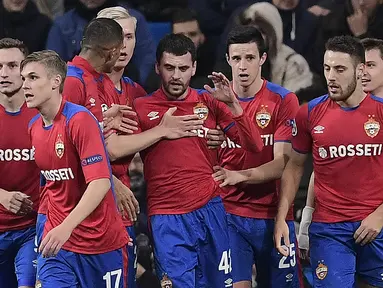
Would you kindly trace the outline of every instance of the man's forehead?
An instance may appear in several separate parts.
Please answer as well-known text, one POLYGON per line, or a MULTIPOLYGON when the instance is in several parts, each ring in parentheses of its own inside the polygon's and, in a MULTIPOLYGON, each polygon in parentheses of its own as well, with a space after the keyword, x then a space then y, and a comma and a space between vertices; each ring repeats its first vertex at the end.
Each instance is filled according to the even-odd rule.
POLYGON ((332 65, 339 65, 346 66, 352 64, 353 64, 353 60, 351 56, 351 55, 348 54, 343 52, 340 52, 328 50, 325 52, 324 59, 325 64, 332 65))
POLYGON ((241 54, 258 54, 259 52, 257 44, 254 42, 250 42, 252 43, 241 43, 231 44, 229 47, 229 51, 231 56, 241 54))
POLYGON ((162 58, 162 62, 164 65, 169 64, 174 66, 178 66, 191 65, 192 63, 192 57, 190 52, 187 52, 186 54, 179 56, 172 54, 173 53, 164 52, 162 58))

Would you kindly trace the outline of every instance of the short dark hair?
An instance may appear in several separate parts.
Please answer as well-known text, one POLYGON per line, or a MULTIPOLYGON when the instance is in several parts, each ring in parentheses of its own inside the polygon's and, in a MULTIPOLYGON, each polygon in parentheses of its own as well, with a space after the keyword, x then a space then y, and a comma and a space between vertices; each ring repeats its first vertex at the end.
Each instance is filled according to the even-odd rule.
POLYGON ((366 52, 367 51, 368 51, 376 49, 380 51, 380 55, 383 60, 383 40, 374 38, 366 38, 361 41, 363 46, 366 52))
POLYGON ((0 39, 0 49, 10 49, 15 48, 19 49, 24 56, 25 57, 29 54, 27 46, 21 41, 17 39, 9 38, 2 38, 4 39, 0 39))
POLYGON ((21 63, 20 68, 21 72, 26 65, 33 62, 37 62, 43 64, 47 70, 50 75, 54 74, 58 74, 61 76, 62 80, 59 90, 61 94, 62 93, 66 76, 67 70, 67 66, 65 61, 61 59, 59 55, 55 51, 49 50, 44 50, 29 54, 21 63))
POLYGON ((237 25, 239 26, 235 26, 228 34, 227 47, 226 51, 228 55, 229 53, 229 46, 233 44, 237 44, 256 43, 257 46, 259 51, 260 58, 263 54, 268 52, 268 49, 265 41, 261 33, 256 27, 249 25, 237 25))
POLYGON ((160 63, 164 52, 172 54, 176 56, 181 56, 186 54, 189 52, 191 55, 193 63, 196 61, 196 49, 194 44, 191 39, 186 36, 182 34, 176 34, 172 33, 167 35, 161 39, 157 47, 156 54, 156 59, 157 63, 160 63))
POLYGON ((355 64, 364 63, 365 63, 365 51, 363 46, 360 40, 354 37, 348 35, 345 35, 341 36, 336 36, 332 38, 331 38, 326 42, 325 47, 326 51, 341 52, 349 55, 355 60, 355 64))
POLYGON ((180 9, 176 9, 172 14, 172 18, 171 21, 172 25, 176 24, 177 23, 183 23, 187 22, 196 21, 198 22, 198 18, 196 13, 194 10, 185 8, 178 8, 180 9))
POLYGON ((123 32, 122 28, 115 20, 107 18, 96 18, 89 22, 85 28, 83 33, 82 44, 82 48, 98 48, 107 49, 117 45, 123 42, 123 32))

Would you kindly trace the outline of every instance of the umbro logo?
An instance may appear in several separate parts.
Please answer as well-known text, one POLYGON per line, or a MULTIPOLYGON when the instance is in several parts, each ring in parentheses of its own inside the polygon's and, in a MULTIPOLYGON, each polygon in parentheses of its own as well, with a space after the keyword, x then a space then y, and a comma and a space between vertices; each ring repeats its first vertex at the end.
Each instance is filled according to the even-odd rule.
POLYGON ((319 125, 315 127, 314 128, 314 133, 317 134, 322 134, 324 129, 326 128, 320 125, 319 125))
POLYGON ((147 115, 149 118, 149 120, 154 120, 159 118, 158 113, 159 115, 159 112, 153 111, 148 114, 147 115))

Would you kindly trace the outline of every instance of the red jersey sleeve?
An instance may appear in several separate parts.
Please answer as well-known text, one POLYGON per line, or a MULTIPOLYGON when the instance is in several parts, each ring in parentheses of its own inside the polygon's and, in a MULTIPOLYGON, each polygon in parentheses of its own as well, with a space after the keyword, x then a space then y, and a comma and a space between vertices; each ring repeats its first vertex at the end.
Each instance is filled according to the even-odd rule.
POLYGON ((94 180, 111 177, 109 167, 108 159, 106 155, 105 147, 99 126, 93 116, 87 112, 77 112, 69 121, 68 127, 70 136, 79 156, 86 183, 88 183, 94 180))
POLYGON ((75 77, 67 77, 65 80, 64 84, 63 95, 64 100, 80 105, 85 107, 86 105, 86 94, 84 86, 84 83, 79 79, 75 77))
POLYGON ((292 146, 295 151, 305 154, 310 152, 312 148, 312 138, 310 133, 308 113, 308 106, 309 105, 305 104, 300 107, 298 111, 295 119, 292 123, 292 146))
POLYGON ((283 100, 279 109, 277 116, 277 122, 274 137, 275 142, 290 142, 292 137, 292 125, 296 115, 299 109, 299 103, 297 97, 294 93, 289 93, 283 100))
POLYGON ((233 116, 228 107, 223 103, 216 100, 216 109, 217 121, 221 128, 228 137, 243 147, 246 151, 259 152, 263 149, 263 142, 261 138, 260 134, 258 130, 254 124, 244 113, 239 116, 233 116))

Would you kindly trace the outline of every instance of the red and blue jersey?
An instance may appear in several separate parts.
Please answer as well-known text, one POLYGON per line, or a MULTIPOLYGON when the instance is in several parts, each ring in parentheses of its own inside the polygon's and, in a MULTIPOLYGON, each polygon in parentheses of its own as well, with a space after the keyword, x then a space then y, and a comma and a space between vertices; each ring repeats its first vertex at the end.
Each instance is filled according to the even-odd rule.
POLYGON ((0 205, 0 233, 12 230, 20 230, 35 225, 36 219, 36 213, 39 206, 39 178, 40 172, 35 162, 35 152, 32 146, 28 133, 28 123, 38 112, 33 109, 28 109, 25 103, 18 112, 13 113, 6 111, 2 105, 0 105, 0 138, 0 188, 10 192, 13 191, 18 191, 28 195, 33 203, 34 211, 26 216, 16 215, 0 205))
POLYGON ((300 108, 296 117, 296 130, 292 139, 293 149, 300 153, 312 153, 315 176, 314 184, 315 200, 315 210, 312 221, 329 223, 361 221, 376 209, 383 203, 383 194, 381 190, 383 183, 383 176, 381 172, 383 168, 383 134, 380 130, 383 122, 383 100, 373 95, 368 94, 362 102, 355 108, 345 108, 330 99, 327 94, 311 101, 300 108))
MULTIPOLYGON (((111 172, 101 131, 93 115, 83 107, 63 100, 59 111, 52 124, 46 128, 40 115, 32 119, 29 125, 29 131, 32 144, 35 149, 35 159, 46 182, 43 188, 44 192, 47 197, 47 220, 44 231, 44 235, 53 228, 61 224, 71 211, 76 207, 87 188, 89 183, 98 179, 111 179, 111 172)), ((82 254, 100 254, 115 250, 127 244, 128 237, 115 203, 112 188, 106 195, 97 208, 82 222, 74 229, 68 241, 63 245, 63 249, 82 254)))

